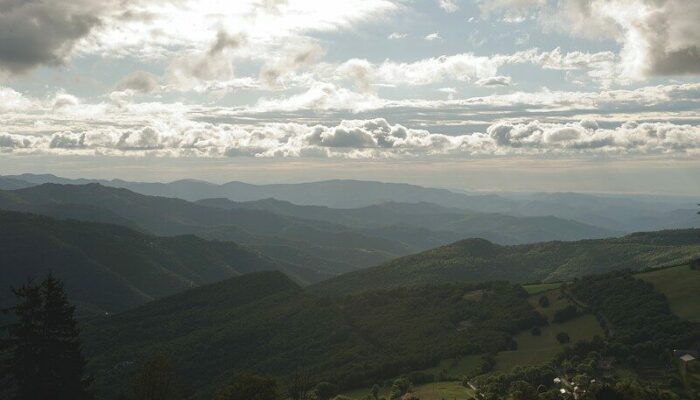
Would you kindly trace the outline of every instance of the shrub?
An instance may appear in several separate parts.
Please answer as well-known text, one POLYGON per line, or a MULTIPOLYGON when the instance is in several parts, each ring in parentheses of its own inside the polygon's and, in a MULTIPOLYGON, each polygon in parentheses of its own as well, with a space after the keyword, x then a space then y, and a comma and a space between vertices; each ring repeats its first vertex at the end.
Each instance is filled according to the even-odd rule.
POLYGON ((566 344, 570 342, 570 338, 568 334, 565 332, 561 332, 556 335, 556 337, 557 341, 562 344, 566 344))
POLYGON ((558 323, 562 323, 572 319, 579 315, 578 309, 574 305, 569 305, 565 307, 556 311, 553 317, 553 322, 558 323))

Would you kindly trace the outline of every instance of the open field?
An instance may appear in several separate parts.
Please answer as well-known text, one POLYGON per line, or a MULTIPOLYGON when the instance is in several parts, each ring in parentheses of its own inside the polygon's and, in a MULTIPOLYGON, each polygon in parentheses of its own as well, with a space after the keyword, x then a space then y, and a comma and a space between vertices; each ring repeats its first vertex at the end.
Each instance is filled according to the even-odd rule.
POLYGON ((655 288, 665 294, 669 301, 672 311, 680 317, 695 322, 700 322, 700 270, 691 270, 688 265, 681 266, 637 274, 637 277, 653 284, 655 288))
POLYGON ((473 399, 473 390, 463 387, 460 382, 438 382, 414 387, 414 393, 422 400, 453 400, 473 399))
POLYGON ((481 355, 470 355, 457 359, 443 360, 437 366, 423 371, 433 375, 436 377, 442 376, 443 377, 449 377, 457 379, 461 379, 463 376, 473 374, 481 365, 481 355))
POLYGON ((540 364, 548 362, 565 347, 556 340, 556 335, 560 332, 565 332, 571 337, 571 343, 586 339, 591 339, 596 335, 603 336, 604 332, 593 315, 584 315, 562 323, 551 323, 551 319, 556 311, 570 304, 566 298, 560 298, 560 292, 558 289, 532 296, 528 300, 537 310, 549 320, 550 324, 541 328, 540 336, 535 336, 529 331, 521 332, 514 338, 518 345, 518 350, 501 352, 496 357, 496 370, 508 370, 516 366, 540 364), (546 295, 550 302, 549 307, 544 308, 540 306, 538 300, 542 295, 546 295))
POLYGON ((530 295, 534 295, 549 291, 554 289, 558 289, 562 284, 562 282, 557 282, 553 283, 549 283, 533 284, 523 285, 523 287, 530 295))
MULTIPOLYGON (((468 400, 473 399, 474 394, 472 390, 461 385, 461 383, 456 381, 450 382, 437 382, 416 386, 412 390, 415 395, 422 400, 468 400)), ((354 400, 360 400, 370 394, 370 389, 363 389, 342 394, 345 396, 354 400)), ((379 397, 389 398, 389 394, 390 388, 385 387, 380 390, 379 397)))

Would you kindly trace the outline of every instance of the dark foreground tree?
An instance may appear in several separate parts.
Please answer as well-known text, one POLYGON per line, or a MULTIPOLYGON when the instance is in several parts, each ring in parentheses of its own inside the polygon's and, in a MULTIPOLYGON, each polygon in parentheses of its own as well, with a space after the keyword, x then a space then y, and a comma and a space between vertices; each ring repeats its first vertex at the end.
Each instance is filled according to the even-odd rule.
POLYGON ((177 382, 177 375, 173 364, 169 356, 163 353, 156 353, 147 360, 139 373, 134 380, 134 396, 135 400, 179 400, 181 397, 177 382))
POLYGON ((82 355, 78 327, 74 316, 76 308, 68 302, 62 283, 50 274, 39 286, 29 283, 13 291, 17 299, 17 305, 10 310, 15 316, 13 323, 6 327, 7 333, 3 342, 3 353, 7 356, 5 360, 6 373, 10 378, 13 392, 11 396, 19 400, 53 399, 58 400, 79 400, 91 398, 88 388, 90 381, 85 375, 85 360, 82 355))
POLYGON ((279 399, 278 389, 276 381, 272 378, 248 373, 242 373, 234 377, 231 382, 222 388, 216 396, 215 400, 275 400, 279 399))

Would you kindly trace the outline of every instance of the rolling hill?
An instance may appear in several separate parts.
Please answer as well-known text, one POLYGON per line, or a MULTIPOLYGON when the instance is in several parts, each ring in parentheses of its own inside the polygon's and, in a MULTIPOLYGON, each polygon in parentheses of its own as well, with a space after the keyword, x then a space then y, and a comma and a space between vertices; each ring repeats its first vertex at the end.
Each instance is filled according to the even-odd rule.
POLYGON ((120 226, 69 220, 57 220, 41 216, 14 212, 0 211, 0 280, 3 286, 0 292, 0 306, 7 306, 15 302, 9 286, 18 287, 30 278, 41 278, 51 271, 65 282, 66 288, 82 314, 89 314, 120 311, 196 286, 251 272, 267 270, 280 270, 302 281, 318 279, 315 272, 290 265, 277 263, 270 259, 233 243, 207 241, 196 236, 156 237, 131 230, 120 226))
POLYGON ((357 228, 370 235, 393 240, 398 240, 410 245, 417 251, 450 243, 460 239, 474 237, 484 238, 502 244, 521 244, 552 240, 578 240, 616 236, 622 233, 599 228, 570 220, 565 220, 553 217, 517 217, 492 213, 479 213, 439 206, 431 203, 402 203, 390 202, 360 208, 346 209, 336 209, 320 206, 302 206, 283 201, 272 199, 239 203, 222 198, 201 200, 196 203, 220 209, 240 209, 263 210, 294 217, 340 224, 357 228))
POLYGON ((350 273, 317 284, 314 289, 328 294, 350 293, 370 289, 432 283, 507 280, 514 282, 551 281, 566 280, 579 276, 622 269, 640 270, 652 267, 675 264, 700 256, 700 230, 692 229, 631 234, 621 238, 590 240, 574 242, 550 242, 527 245, 501 246, 482 239, 470 239, 421 253, 393 260, 380 266, 350 273))
POLYGON ((0 190, 12 190, 30 187, 35 185, 34 184, 18 179, 0 176, 0 190))
POLYGON ((190 398, 209 399, 212 391, 235 370, 248 370, 270 374, 283 379, 300 368, 309 373, 314 382, 328 380, 346 388, 361 387, 408 372, 430 367, 443 358, 509 348, 511 333, 541 323, 541 319, 528 303, 523 288, 504 283, 473 285, 447 285, 374 292, 340 298, 329 298, 315 295, 297 286, 279 272, 252 274, 193 289, 108 318, 96 319, 84 327, 85 350, 90 362, 89 368, 96 378, 97 395, 107 399, 118 396, 145 358, 157 350, 171 353, 181 375, 187 377, 185 391, 190 398))
POLYGON ((319 277, 331 276, 381 264, 391 259, 443 245, 468 237, 483 237, 502 244, 529 243, 554 239, 571 240, 612 236, 613 232, 579 223, 550 217, 529 217, 519 218, 497 214, 481 214, 429 204, 386 203, 358 209, 336 209, 314 206, 301 206, 275 200, 238 203, 225 199, 204 200, 196 203, 174 198, 141 195, 132 191, 92 183, 80 185, 46 184, 9 191, 0 191, 0 209, 28 212, 55 217, 116 224, 155 235, 194 234, 206 239, 238 242, 260 252, 279 262, 295 264, 301 268, 317 270, 319 277))
MULTIPOLYGON (((224 210, 205 206, 174 198, 148 196, 121 189, 106 187, 95 183, 83 185, 46 184, 12 191, 0 191, 0 209, 35 213, 58 218, 68 217, 81 220, 119 224, 157 235, 170 235, 193 234, 212 240, 233 241, 256 248, 263 252, 273 248, 269 255, 274 258, 284 253, 281 248, 286 247, 288 253, 294 249, 306 263, 303 267, 315 269, 322 275, 333 275, 359 268, 377 264, 397 256, 412 253, 413 249, 399 242, 386 238, 374 237, 344 226, 320 221, 306 220, 277 214, 263 210, 236 209, 224 210), (334 260, 344 260, 341 265, 334 260)), ((290 262, 285 259, 277 259, 282 262, 290 262)))

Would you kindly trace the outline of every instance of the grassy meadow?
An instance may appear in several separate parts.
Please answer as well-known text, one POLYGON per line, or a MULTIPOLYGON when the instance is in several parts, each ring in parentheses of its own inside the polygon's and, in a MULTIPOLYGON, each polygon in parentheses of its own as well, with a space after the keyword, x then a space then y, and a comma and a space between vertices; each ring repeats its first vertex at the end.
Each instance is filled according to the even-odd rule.
POLYGON ((566 332, 570 337, 572 343, 586 339, 591 339, 596 335, 603 336, 604 332, 593 315, 583 315, 562 323, 555 323, 551 322, 555 312, 571 304, 569 300, 561 296, 561 291, 557 288, 546 292, 540 292, 535 295, 531 295, 528 300, 536 310, 547 318, 550 324, 541 328, 541 334, 537 337, 529 331, 525 331, 518 334, 514 338, 518 345, 517 350, 501 352, 496 357, 496 369, 505 371, 517 366, 540 364, 548 362, 565 347, 557 341, 556 335, 561 332, 566 332), (540 296, 547 296, 550 303, 549 307, 542 307, 539 303, 540 296))
POLYGON ((638 274, 637 277, 653 284, 657 290, 661 291, 667 298, 674 313, 680 317, 693 322, 700 322, 700 270, 693 270, 687 265, 657 270, 638 274))

